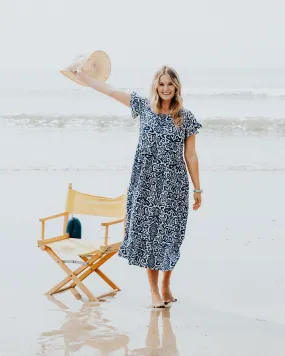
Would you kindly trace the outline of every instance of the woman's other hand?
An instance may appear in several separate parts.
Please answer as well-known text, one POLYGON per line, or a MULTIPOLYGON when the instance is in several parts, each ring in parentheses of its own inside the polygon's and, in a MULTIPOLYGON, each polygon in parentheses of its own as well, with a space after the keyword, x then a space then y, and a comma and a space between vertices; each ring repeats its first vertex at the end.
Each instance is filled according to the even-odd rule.
POLYGON ((197 192, 194 192, 193 196, 194 198, 193 210, 198 210, 200 208, 202 201, 202 194, 197 192))

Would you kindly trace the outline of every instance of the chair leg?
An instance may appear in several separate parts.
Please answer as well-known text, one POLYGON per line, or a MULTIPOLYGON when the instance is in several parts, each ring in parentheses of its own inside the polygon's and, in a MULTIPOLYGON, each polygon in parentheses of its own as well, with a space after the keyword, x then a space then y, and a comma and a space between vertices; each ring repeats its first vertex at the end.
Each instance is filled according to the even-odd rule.
MULTIPOLYGON (((46 295, 51 295, 62 292, 68 288, 69 287, 62 288, 73 279, 70 278, 72 277, 67 277, 64 279, 47 292, 46 291, 46 295)), ((76 276, 82 272, 85 268, 87 266, 81 266, 73 272, 76 276)))
MULTIPOLYGON (((69 286, 64 288, 63 287, 72 280, 70 276, 68 276, 60 282, 47 292, 46 291, 46 295, 52 295, 58 293, 60 293, 68 289, 73 288, 69 286)), ((85 262, 88 262, 88 266, 81 266, 72 272, 77 276, 82 273, 85 269, 89 268, 89 264, 91 264, 98 260, 98 255, 95 255, 92 257, 87 261, 85 262)))
MULTIPOLYGON (((117 291, 121 291, 119 290, 121 289, 98 268, 103 264, 116 253, 116 251, 111 253, 110 253, 106 256, 97 262, 92 266, 90 270, 84 273, 84 278, 85 278, 94 271, 95 272, 112 288, 117 291)), ((85 262, 87 262, 89 260, 85 257, 81 257, 81 259, 85 262)))
MULTIPOLYGON (((118 252, 116 251, 115 251, 108 254, 96 262, 89 266, 91 268, 87 271, 86 271, 79 276, 78 278, 82 281, 95 271, 103 264, 115 254, 118 252)), ((85 262, 91 261, 85 257, 81 256, 81 259, 85 262)), ((71 283, 70 288, 75 287, 75 282, 71 283)), ((117 288, 114 288, 120 290, 119 287, 118 288, 115 284, 113 285, 117 288)), ((112 283, 114 283, 110 281, 112 280, 109 281, 112 283)))
POLYGON ((48 247, 46 247, 46 251, 59 265, 66 273, 73 282, 74 286, 77 285, 82 291, 82 292, 86 294, 86 295, 90 300, 97 301, 97 299, 82 282, 74 273, 73 271, 69 269, 61 259, 55 254, 53 250, 48 247))
MULTIPOLYGON (((89 270, 85 272, 79 277, 81 281, 82 281, 89 276, 92 272, 96 271, 99 267, 112 257, 113 255, 117 253, 117 251, 115 251, 108 254, 102 258, 98 261, 94 263, 90 266, 90 270, 89 270)), ((81 259, 85 262, 87 262, 89 260, 85 257, 81 257, 81 259)), ((71 284, 74 285, 74 284, 75 283, 71 284)))
POLYGON ((95 271, 109 286, 115 290, 116 290, 120 291, 119 287, 111 280, 98 268, 95 271))

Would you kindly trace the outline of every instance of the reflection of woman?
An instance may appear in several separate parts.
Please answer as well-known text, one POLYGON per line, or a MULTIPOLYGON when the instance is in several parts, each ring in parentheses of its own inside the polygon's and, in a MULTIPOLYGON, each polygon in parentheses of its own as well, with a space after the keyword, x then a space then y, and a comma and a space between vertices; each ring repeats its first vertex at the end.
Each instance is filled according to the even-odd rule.
POLYGON ((198 160, 195 148, 195 135, 201 126, 190 111, 182 106, 181 83, 177 73, 174 69, 164 66, 154 75, 150 99, 140 96, 136 91, 130 94, 115 89, 108 84, 96 81, 88 77, 81 69, 72 71, 79 79, 89 86, 115 99, 131 108, 133 119, 140 115, 140 133, 128 191, 126 215, 126 226, 125 237, 119 252, 119 256, 126 258, 130 264, 146 268, 148 276, 154 307, 161 307, 170 302, 175 301, 170 290, 170 281, 171 273, 180 257, 180 247, 184 239, 189 207, 189 182, 187 172, 187 167, 194 187, 194 199, 193 210, 197 210, 201 204, 201 192, 199 178, 198 160), (161 295, 158 286, 159 271, 163 271, 163 277, 161 295))
POLYGON ((166 308, 160 311, 152 310, 150 316, 150 321, 146 338, 145 343, 146 343, 146 347, 138 349, 132 350, 131 354, 135 356, 136 355, 157 355, 155 356, 164 355, 170 355, 172 356, 179 355, 176 344, 176 338, 173 332, 170 317, 170 308, 166 308), (160 314, 162 317, 162 337, 160 343, 159 326, 159 318, 160 314))

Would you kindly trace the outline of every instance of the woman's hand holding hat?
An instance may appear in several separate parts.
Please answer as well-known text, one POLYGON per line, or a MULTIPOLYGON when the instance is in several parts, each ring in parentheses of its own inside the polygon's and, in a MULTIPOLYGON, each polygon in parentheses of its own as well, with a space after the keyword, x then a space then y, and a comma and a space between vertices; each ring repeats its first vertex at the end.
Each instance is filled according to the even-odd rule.
POLYGON ((107 54, 103 51, 95 51, 89 56, 79 55, 74 61, 74 62, 65 69, 60 71, 63 75, 72 80, 84 86, 89 86, 90 78, 95 81, 104 82, 108 79, 111 71, 111 63, 109 58, 107 54))
POLYGON ((80 61, 77 60, 66 68, 66 71, 68 71, 74 75, 75 75, 77 79, 84 82, 83 66, 85 62, 85 61, 82 60, 80 61))
POLYGON ((84 77, 85 75, 83 70, 83 66, 79 66, 81 65, 77 66, 74 66, 70 68, 68 68, 72 74, 73 73, 79 80, 84 82, 84 77))

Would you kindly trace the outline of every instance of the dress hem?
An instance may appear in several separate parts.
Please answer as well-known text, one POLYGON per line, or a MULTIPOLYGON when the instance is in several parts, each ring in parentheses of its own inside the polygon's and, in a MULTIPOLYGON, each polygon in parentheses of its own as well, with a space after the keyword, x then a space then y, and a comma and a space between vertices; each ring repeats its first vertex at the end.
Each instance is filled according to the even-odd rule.
POLYGON ((123 258, 127 260, 129 265, 133 265, 139 267, 147 269, 163 271, 171 271, 173 270, 175 266, 171 269, 166 269, 157 267, 153 268, 147 267, 149 266, 141 265, 141 264, 130 261, 127 256, 119 255, 117 255, 121 258, 123 258))

